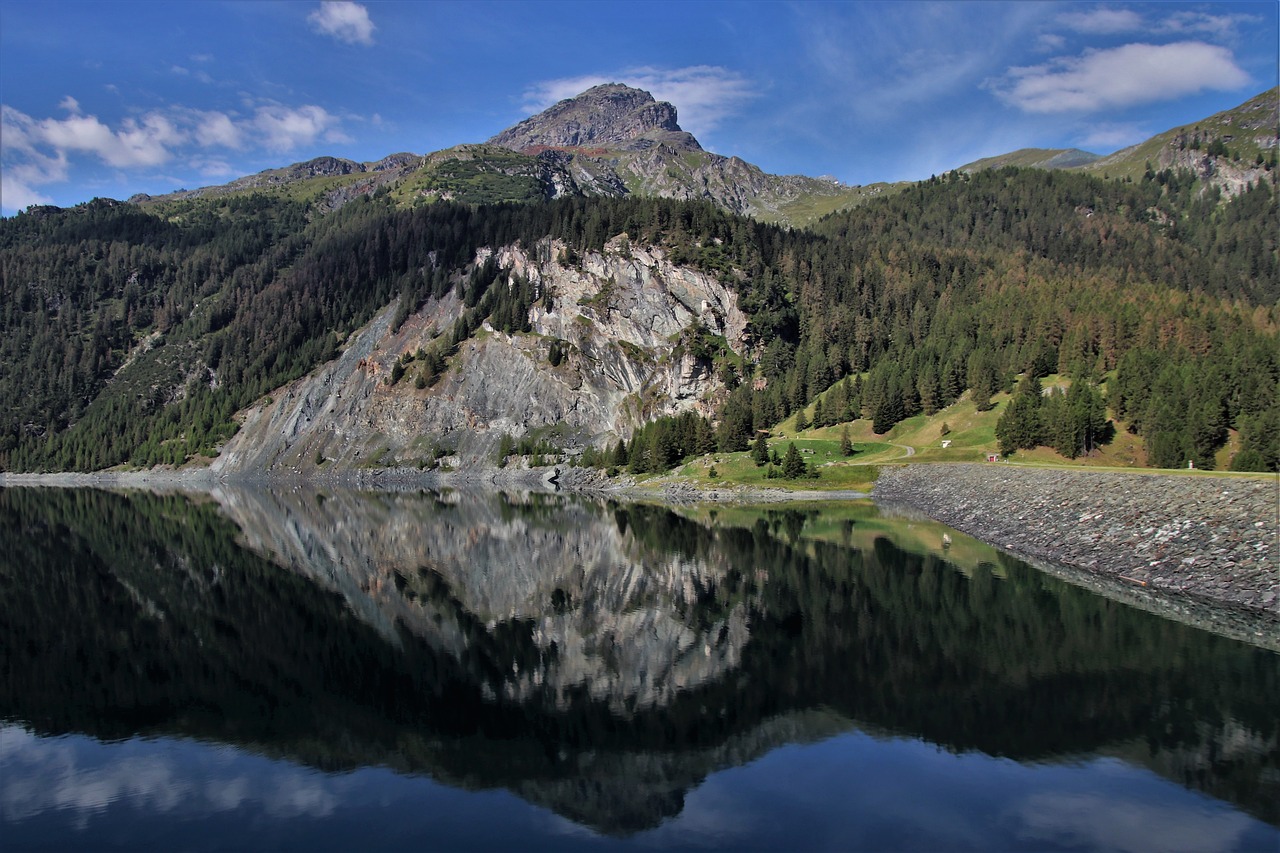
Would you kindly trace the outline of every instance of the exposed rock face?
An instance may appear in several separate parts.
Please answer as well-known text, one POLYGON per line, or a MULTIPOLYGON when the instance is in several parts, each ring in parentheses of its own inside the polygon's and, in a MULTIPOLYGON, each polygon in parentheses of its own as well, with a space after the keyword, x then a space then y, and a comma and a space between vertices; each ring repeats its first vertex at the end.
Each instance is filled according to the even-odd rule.
POLYGON ((544 241, 529 251, 513 246, 481 251, 477 263, 495 254, 500 268, 531 282, 553 299, 550 311, 542 301, 530 310, 532 334, 508 334, 488 329, 464 342, 434 386, 418 389, 411 372, 394 385, 387 382, 399 359, 429 346, 460 317, 464 307, 453 293, 429 302, 392 334, 393 305, 351 338, 341 357, 274 393, 265 403, 246 413, 242 429, 227 444, 212 468, 219 475, 242 476, 312 472, 320 463, 340 468, 373 464, 415 466, 431 464, 439 453, 447 452, 454 464, 493 460, 491 454, 504 434, 519 437, 535 431, 563 447, 604 444, 628 437, 638 425, 657 416, 692 410, 710 415, 722 399, 724 388, 708 362, 693 356, 687 338, 695 333, 719 336, 736 352, 742 352, 747 321, 730 289, 709 274, 672 264, 660 248, 631 248, 621 236, 610 242, 603 253, 589 253, 575 264, 567 264, 562 244, 544 241), (553 340, 566 352, 558 366, 549 364, 553 340))
POLYGON ((1234 162, 1226 157, 1211 156, 1202 151, 1183 149, 1174 143, 1161 149, 1156 169, 1189 169, 1209 185, 1219 187, 1227 197, 1238 195, 1251 185, 1266 180, 1274 180, 1272 172, 1258 164, 1234 162))
POLYGON ((656 138, 692 150, 701 150, 697 141, 678 127, 676 108, 669 103, 656 101, 650 93, 617 84, 604 84, 592 88, 574 98, 564 100, 541 113, 523 121, 492 138, 490 143, 526 153, 538 153, 535 149, 549 147, 595 147, 612 149, 633 150, 649 147, 656 138))
POLYGON ((1226 198, 1237 195, 1250 185, 1265 181, 1274 185, 1280 178, 1276 168, 1267 166, 1280 144, 1280 92, 1273 88, 1236 107, 1216 114, 1191 125, 1176 128, 1088 164, 1085 170, 1097 173, 1119 168, 1148 165, 1155 169, 1188 169, 1209 186, 1218 187, 1226 198), (1215 143, 1222 146, 1215 151, 1215 143))

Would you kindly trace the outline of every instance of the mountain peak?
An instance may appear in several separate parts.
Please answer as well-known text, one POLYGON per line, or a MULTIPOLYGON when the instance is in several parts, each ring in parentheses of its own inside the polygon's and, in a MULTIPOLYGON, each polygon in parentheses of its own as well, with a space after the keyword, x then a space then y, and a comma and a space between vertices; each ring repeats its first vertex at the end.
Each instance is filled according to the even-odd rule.
POLYGON ((670 103, 657 101, 649 92, 616 83, 596 85, 573 98, 564 100, 491 138, 490 143, 521 152, 532 153, 548 148, 597 148, 617 150, 641 150, 661 141, 680 149, 701 150, 698 142, 678 126, 676 108, 670 103))

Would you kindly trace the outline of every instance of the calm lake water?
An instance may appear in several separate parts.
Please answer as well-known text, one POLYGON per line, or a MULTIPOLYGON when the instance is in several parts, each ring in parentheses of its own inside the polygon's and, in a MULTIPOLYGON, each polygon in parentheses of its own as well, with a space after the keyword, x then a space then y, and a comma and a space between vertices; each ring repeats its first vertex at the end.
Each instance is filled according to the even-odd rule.
POLYGON ((671 509, 549 496, 230 492, 199 498, 68 490, 3 489, 0 501, 0 849, 457 849, 768 848, 772 849, 1217 851, 1280 850, 1280 656, 1096 597, 933 523, 882 517, 872 504, 671 509))

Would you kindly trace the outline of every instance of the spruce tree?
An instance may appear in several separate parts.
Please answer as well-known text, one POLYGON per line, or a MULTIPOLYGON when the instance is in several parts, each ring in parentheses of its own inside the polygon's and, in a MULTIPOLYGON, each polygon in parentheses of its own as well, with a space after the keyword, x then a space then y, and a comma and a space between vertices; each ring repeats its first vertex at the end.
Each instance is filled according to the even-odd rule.
POLYGON ((853 455, 854 451, 853 445, 850 438, 847 426, 841 430, 840 447, 840 454, 847 457, 853 455))
POLYGON ((768 444, 765 433, 759 433, 753 446, 752 457, 758 467, 762 467, 769 462, 769 451, 768 444))
POLYGON ((791 442, 782 462, 782 474, 785 479, 797 479, 806 477, 808 472, 807 466, 793 442, 791 442))

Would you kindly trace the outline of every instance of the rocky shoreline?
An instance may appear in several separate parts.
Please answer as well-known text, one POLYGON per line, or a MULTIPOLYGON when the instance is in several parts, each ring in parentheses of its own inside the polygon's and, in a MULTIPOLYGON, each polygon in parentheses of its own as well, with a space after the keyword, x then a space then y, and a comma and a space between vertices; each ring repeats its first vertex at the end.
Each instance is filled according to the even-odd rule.
POLYGON ((1280 651, 1280 526, 1277 522, 1277 483, 1267 479, 1039 469, 999 464, 894 465, 883 468, 873 494, 879 504, 908 507, 1029 561, 1042 568, 1103 593, 1280 651))
POLYGON ((443 489, 565 492, 682 504, 713 502, 764 503, 804 500, 850 500, 870 498, 868 493, 849 490, 805 490, 737 485, 699 486, 683 478, 671 476, 640 482, 627 475, 610 478, 598 469, 563 466, 549 466, 538 468, 475 466, 446 471, 403 468, 335 469, 330 472, 303 471, 256 477, 219 475, 207 469, 154 469, 135 471, 28 473, 0 473, 0 486, 43 486, 47 487, 144 489, 203 492, 222 486, 341 488, 378 491, 432 490, 443 489))

